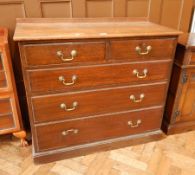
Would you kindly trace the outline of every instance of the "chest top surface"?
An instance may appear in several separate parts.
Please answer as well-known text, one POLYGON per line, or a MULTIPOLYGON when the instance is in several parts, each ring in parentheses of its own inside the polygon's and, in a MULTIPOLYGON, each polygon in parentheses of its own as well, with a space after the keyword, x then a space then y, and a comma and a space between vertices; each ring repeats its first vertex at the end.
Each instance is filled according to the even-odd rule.
POLYGON ((16 41, 39 40, 44 40, 67 39, 72 39, 107 38, 129 37, 160 36, 176 36, 182 33, 181 32, 167 27, 156 24, 146 21, 140 21, 132 20, 128 18, 114 19, 116 18, 110 19, 56 19, 42 18, 32 19, 29 18, 25 19, 17 19, 16 30, 15 29, 14 40, 16 41))

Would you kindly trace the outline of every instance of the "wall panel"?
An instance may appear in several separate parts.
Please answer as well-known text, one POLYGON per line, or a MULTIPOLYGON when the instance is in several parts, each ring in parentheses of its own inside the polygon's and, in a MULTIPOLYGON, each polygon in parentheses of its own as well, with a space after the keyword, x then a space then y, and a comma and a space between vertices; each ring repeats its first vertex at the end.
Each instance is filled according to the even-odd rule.
POLYGON ((126 5, 127 15, 129 17, 147 17, 148 15, 149 8, 150 4, 150 1, 148 0, 127 0, 127 7, 126 5))
POLYGON ((47 2, 42 1, 40 4, 41 8, 41 11, 42 17, 50 18, 54 17, 52 18, 58 18, 62 17, 64 18, 68 18, 72 17, 72 5, 70 0, 66 1, 45 1, 47 2))
POLYGON ((15 22, 16 18, 21 18, 26 16, 25 13, 25 8, 23 2, 18 2, 20 1, 14 2, 16 1, 12 1, 8 3, 2 2, 0 2, 0 26, 3 26, 8 28, 11 33, 15 32, 14 31, 15 26, 15 22))
POLYGON ((86 17, 113 17, 113 1, 111 0, 86 0, 86 17))
POLYGON ((162 5, 163 7, 161 15, 161 24, 175 28, 179 29, 180 22, 182 11, 183 1, 185 0, 164 0, 162 5))
POLYGON ((161 22, 160 21, 162 6, 162 4, 163 0, 151 0, 151 2, 149 12, 149 16, 148 16, 150 21, 157 23, 161 22))

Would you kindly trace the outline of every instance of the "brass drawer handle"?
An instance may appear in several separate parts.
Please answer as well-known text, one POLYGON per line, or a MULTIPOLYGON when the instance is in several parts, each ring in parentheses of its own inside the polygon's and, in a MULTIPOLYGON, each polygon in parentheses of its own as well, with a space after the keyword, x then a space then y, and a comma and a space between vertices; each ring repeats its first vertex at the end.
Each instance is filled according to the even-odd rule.
POLYGON ((142 120, 140 119, 135 122, 137 123, 135 123, 132 121, 128 121, 128 123, 127 123, 131 128, 135 128, 139 127, 142 122, 142 120))
POLYGON ((133 72, 133 74, 137 76, 137 78, 142 79, 146 78, 148 73, 148 70, 146 69, 143 70, 143 74, 141 76, 138 70, 136 69, 134 69, 133 72))
POLYGON ((71 133, 76 134, 80 131, 77 129, 70 129, 68 130, 62 131, 62 135, 65 136, 71 133))
POLYGON ((64 103, 60 104, 60 108, 65 110, 66 111, 71 111, 75 110, 78 105, 78 102, 75 101, 74 103, 73 101, 72 108, 67 108, 67 105, 64 103))
POLYGON ((130 100, 131 100, 135 103, 139 103, 142 102, 145 96, 143 93, 141 94, 140 95, 140 99, 137 100, 135 96, 134 95, 130 95, 130 98, 129 96, 130 100))
POLYGON ((59 79, 58 77, 59 81, 61 81, 65 86, 69 86, 75 84, 77 77, 78 76, 74 75, 72 77, 72 82, 65 82, 65 80, 64 76, 59 76, 59 79))
POLYGON ((141 55, 145 55, 149 54, 152 49, 152 46, 148 46, 143 48, 144 50, 143 52, 142 49, 140 46, 137 46, 135 49, 138 54, 141 55))
POLYGON ((77 55, 77 51, 76 50, 72 50, 70 54, 72 56, 65 58, 64 59, 64 55, 62 51, 57 51, 56 54, 63 62, 68 62, 73 60, 77 55))

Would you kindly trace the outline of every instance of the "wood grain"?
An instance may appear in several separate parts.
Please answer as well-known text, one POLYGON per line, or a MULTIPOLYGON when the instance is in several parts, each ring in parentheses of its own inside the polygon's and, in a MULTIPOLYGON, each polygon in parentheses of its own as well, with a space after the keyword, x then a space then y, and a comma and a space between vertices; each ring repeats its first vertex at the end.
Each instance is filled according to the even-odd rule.
POLYGON ((41 19, 24 19, 18 19, 17 21, 16 28, 14 36, 14 41, 37 40, 43 40, 66 39, 101 38, 125 37, 152 36, 176 36, 182 33, 173 29, 156 24, 146 21, 133 22, 127 19, 123 19, 119 20, 111 19, 103 21, 103 20, 97 18, 95 19, 65 19, 49 19, 45 18, 41 19), (79 32, 78 30, 79 27, 79 32))
POLYGON ((139 109, 153 106, 164 105, 164 103, 166 92, 166 82, 161 84, 154 84, 141 86, 129 87, 110 88, 103 90, 96 90, 84 92, 78 92, 63 94, 58 94, 54 95, 33 97, 32 102, 34 117, 35 122, 45 122, 66 119, 71 119, 92 116, 90 115, 104 114, 113 112, 117 112, 129 110, 139 109), (75 110, 71 111, 65 111, 65 109, 61 109, 60 106, 63 103, 67 105, 67 108, 72 108, 74 102, 79 103, 75 110), (140 98, 140 94, 144 94, 145 96, 142 102, 138 103, 133 102, 129 97, 133 94, 138 101, 140 98))
POLYGON ((125 62, 127 63, 109 64, 105 64, 90 66, 85 66, 62 68, 40 69, 31 70, 27 70, 26 73, 28 80, 28 88, 27 90, 33 93, 43 93, 45 94, 57 92, 65 92, 79 90, 84 90, 104 87, 117 86, 149 83, 157 81, 166 81, 168 76, 171 65, 171 60, 166 61, 158 62, 149 62, 131 63, 125 62), (69 86, 64 85, 62 81, 58 81, 60 76, 64 77, 66 83, 72 82, 72 77, 75 76, 77 77, 74 84, 69 86), (146 78, 139 79, 133 72, 135 69, 138 71, 140 76, 145 74, 143 72, 146 68, 148 71, 146 78))
POLYGON ((7 87, 6 77, 5 76, 5 72, 4 71, 0 71, 0 88, 4 88, 7 87))
POLYGON ((160 127, 161 121, 162 112, 162 108, 156 108, 158 109, 139 111, 141 112, 129 112, 110 115, 101 116, 93 118, 76 120, 72 121, 63 122, 41 126, 36 126, 36 134, 39 146, 37 151, 41 151, 61 148, 65 147, 67 148, 71 146, 83 144, 88 143, 92 143, 96 141, 109 139, 116 138, 123 136, 127 136, 131 134, 137 134, 157 129, 160 127), (78 133, 74 134, 72 131, 66 135, 62 135, 62 132, 71 129, 78 129, 78 133), (129 120, 135 126, 140 119, 142 123, 138 125, 138 127, 133 128, 128 125, 129 120), (120 120, 117 119, 120 117, 120 120), (51 137, 53 138, 51 141, 51 137))
POLYGON ((0 111, 0 115, 6 114, 7 113, 11 113, 12 112, 11 105, 11 101, 10 100, 12 99, 8 98, 1 98, 0 101, 0 107, 1 105, 0 111))
POLYGON ((11 114, 3 114, 5 115, 1 115, 0 118, 0 133, 2 129, 3 130, 11 129, 15 128, 14 120, 13 119, 13 115, 11 114))
POLYGON ((94 62, 92 61, 98 62, 105 61, 105 42, 103 41, 96 41, 92 42, 72 42, 56 43, 36 44, 28 44, 23 46, 25 56, 25 60, 26 66, 44 65, 59 64, 63 64, 64 62, 64 65, 71 63, 90 62, 94 62), (76 50, 77 54, 72 61, 65 61, 61 60, 62 59, 57 56, 57 52, 61 51, 63 55, 63 59, 69 58, 70 60, 72 50, 76 50))
POLYGON ((174 38, 160 39, 153 39, 147 38, 149 39, 132 40, 134 39, 128 40, 111 40, 110 47, 111 51, 111 59, 115 59, 120 60, 124 59, 129 60, 147 60, 156 59, 154 60, 160 59, 158 60, 167 59, 171 59, 172 57, 174 44, 175 40, 174 38), (143 53, 148 45, 152 47, 152 50, 146 55, 139 55, 136 51, 135 49, 138 45, 142 50, 143 53))

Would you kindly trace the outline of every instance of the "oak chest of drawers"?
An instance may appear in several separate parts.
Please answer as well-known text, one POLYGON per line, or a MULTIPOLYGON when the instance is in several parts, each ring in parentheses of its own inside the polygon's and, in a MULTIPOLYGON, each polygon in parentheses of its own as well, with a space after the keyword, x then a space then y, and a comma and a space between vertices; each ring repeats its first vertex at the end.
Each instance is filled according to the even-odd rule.
POLYGON ((46 162, 79 155, 83 155, 90 152, 109 149, 137 143, 139 141, 157 139, 161 134, 161 124, 172 65, 177 39, 179 32, 174 30, 145 21, 136 21, 117 19, 73 19, 69 20, 57 19, 18 19, 14 39, 19 42, 19 46, 24 80, 28 102, 33 139, 34 155, 35 162, 46 162))
POLYGON ((181 132, 190 131, 195 129, 195 33, 185 34, 180 37, 179 40, 176 51, 176 54, 172 73, 171 80, 167 102, 163 124, 163 130, 168 134, 172 134, 181 132))

